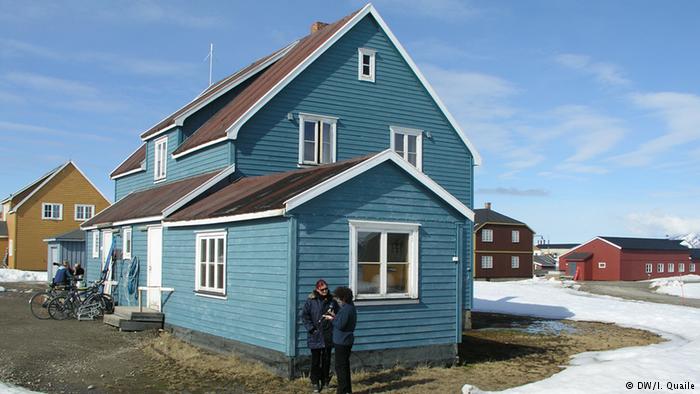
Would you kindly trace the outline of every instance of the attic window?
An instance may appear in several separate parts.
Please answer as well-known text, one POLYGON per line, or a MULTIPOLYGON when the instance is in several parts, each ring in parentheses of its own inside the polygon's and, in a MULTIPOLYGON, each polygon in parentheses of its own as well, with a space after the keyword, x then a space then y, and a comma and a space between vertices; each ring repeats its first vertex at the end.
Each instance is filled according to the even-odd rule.
POLYGON ((375 67, 376 51, 371 49, 363 48, 358 48, 358 80, 364 81, 375 82, 375 67))

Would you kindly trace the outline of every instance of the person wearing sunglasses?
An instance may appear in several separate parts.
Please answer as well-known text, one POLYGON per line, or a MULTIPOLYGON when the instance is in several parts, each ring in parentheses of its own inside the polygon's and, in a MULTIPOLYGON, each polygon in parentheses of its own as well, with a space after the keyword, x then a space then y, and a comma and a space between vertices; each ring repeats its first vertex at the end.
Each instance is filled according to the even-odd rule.
POLYGON ((330 369, 331 355, 333 347, 332 332, 333 331, 331 321, 323 316, 335 316, 339 308, 339 306, 330 293, 327 284, 323 279, 319 279, 316 283, 314 290, 310 293, 304 305, 302 313, 302 320, 307 332, 307 345, 311 351, 311 365, 310 378, 311 382, 314 387, 314 392, 321 392, 323 387, 327 387, 330 381, 330 369))

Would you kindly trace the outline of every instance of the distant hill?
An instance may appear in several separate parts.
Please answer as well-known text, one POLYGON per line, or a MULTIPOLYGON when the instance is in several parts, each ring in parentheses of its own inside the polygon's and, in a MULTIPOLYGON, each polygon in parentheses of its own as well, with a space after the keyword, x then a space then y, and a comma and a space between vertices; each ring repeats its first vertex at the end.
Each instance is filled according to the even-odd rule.
POLYGON ((671 239, 683 240, 682 244, 690 248, 700 248, 700 233, 692 232, 685 235, 679 235, 671 237, 671 239))

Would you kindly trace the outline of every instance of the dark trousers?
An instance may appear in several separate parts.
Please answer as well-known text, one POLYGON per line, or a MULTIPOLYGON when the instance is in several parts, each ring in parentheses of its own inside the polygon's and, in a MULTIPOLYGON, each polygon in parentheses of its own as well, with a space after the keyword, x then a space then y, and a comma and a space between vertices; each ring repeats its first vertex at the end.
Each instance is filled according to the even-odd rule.
POLYGON ((332 347, 325 347, 327 348, 311 349, 312 358, 311 359, 312 364, 311 365, 310 378, 312 383, 315 384, 319 382, 326 385, 330 379, 330 366, 332 350, 332 347))
POLYGON ((335 344, 335 367, 338 383, 336 394, 343 394, 352 393, 350 365, 351 346, 347 346, 335 344))

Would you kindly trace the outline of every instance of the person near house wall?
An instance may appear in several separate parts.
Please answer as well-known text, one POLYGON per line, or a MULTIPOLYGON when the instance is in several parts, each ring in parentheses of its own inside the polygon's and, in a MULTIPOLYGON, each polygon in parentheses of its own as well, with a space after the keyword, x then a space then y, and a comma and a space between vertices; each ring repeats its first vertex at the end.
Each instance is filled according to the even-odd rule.
POLYGON ((333 343, 332 338, 332 325, 330 320, 324 318, 324 315, 333 315, 338 311, 339 307, 337 303, 330 294, 327 283, 323 279, 319 279, 316 283, 315 288, 309 295, 303 308, 302 317, 303 323, 307 331, 307 344, 312 354, 311 363, 310 379, 314 387, 314 392, 320 392, 324 386, 328 386, 330 379, 330 366, 333 343))
POLYGON ((350 360, 351 350, 354 343, 354 333, 357 317, 356 310, 353 301, 353 293, 351 289, 347 287, 337 287, 334 292, 334 296, 340 305, 340 309, 336 315, 327 314, 323 317, 332 321, 333 329, 333 341, 335 349, 335 366, 338 383, 336 394, 345 394, 352 393, 351 383, 350 360))

